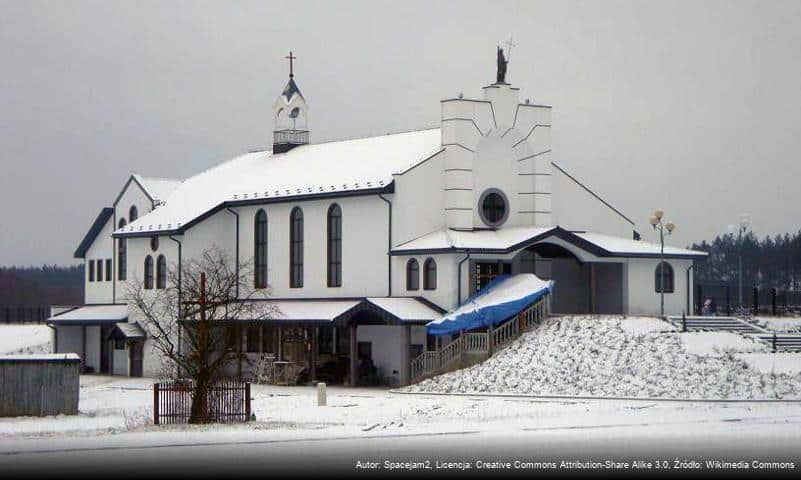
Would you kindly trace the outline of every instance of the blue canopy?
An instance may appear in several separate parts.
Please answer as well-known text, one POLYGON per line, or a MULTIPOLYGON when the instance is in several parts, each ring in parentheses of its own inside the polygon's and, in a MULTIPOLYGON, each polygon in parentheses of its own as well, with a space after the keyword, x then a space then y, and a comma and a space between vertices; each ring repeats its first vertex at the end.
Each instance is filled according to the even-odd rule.
POLYGON ((457 333, 463 330, 471 330, 499 324, 520 313, 538 300, 552 291, 555 282, 540 279, 533 274, 518 274, 514 275, 500 275, 478 292, 469 297, 464 303, 441 318, 426 324, 428 335, 445 335, 457 333))

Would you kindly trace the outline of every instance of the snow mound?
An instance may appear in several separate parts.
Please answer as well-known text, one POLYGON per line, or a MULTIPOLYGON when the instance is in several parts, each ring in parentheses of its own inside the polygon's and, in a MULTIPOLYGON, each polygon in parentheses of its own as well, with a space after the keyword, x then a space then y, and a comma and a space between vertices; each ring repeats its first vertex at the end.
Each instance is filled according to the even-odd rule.
POLYGON ((437 376, 406 388, 412 392, 510 393, 618 397, 731 399, 801 398, 801 373, 768 375, 754 369, 730 351, 723 355, 696 355, 687 351, 680 337, 688 334, 672 333, 633 333, 626 329, 626 320, 618 317, 595 317, 578 316, 549 318, 537 329, 522 336, 487 361, 469 368, 437 376))
POLYGON ((746 353, 735 355, 740 359, 744 360, 749 367, 764 374, 781 374, 796 375, 801 374, 801 353, 780 352, 782 353, 746 353))
POLYGON ((688 353, 696 355, 712 355, 721 356, 729 352, 766 352, 770 351, 770 347, 757 339, 747 337, 731 332, 689 332, 680 335, 683 346, 688 353))
POLYGON ((0 325, 0 354, 33 354, 50 353, 51 349, 51 329, 45 325, 33 324, 16 324, 14 325, 0 325))
POLYGON ((628 333, 634 335, 642 335, 650 333, 663 332, 669 332, 676 331, 676 327, 668 322, 657 318, 649 317, 628 317, 621 320, 621 327, 628 333))

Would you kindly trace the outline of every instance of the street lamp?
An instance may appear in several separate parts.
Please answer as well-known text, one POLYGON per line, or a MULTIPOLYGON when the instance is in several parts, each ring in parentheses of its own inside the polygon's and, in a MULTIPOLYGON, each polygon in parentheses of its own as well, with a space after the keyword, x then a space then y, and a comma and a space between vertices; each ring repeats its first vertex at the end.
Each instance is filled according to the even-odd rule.
POLYGON ((736 227, 733 225, 729 226, 730 233, 734 233, 735 228, 738 230, 738 297, 739 307, 742 308, 743 304, 743 300, 742 295, 743 291, 742 286, 742 261, 743 239, 743 235, 747 232, 750 225, 750 215, 746 213, 741 215, 739 223, 736 227))
POLYGON ((664 211, 658 208, 650 218, 649 221, 653 229, 659 231, 660 239, 660 262, 659 266, 660 284, 660 316, 664 316, 664 236, 666 232, 668 235, 672 234, 676 227, 674 223, 669 221, 665 222, 663 221, 664 211))

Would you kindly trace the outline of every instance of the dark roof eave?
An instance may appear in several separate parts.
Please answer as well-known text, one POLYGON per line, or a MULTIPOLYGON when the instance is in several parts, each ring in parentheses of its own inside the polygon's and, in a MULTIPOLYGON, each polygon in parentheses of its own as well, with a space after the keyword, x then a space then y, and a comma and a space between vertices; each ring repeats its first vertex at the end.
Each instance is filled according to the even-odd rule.
POLYGON ((112 217, 114 213, 114 209, 110 207, 104 207, 98 215, 89 230, 84 237, 74 253, 74 258, 85 258, 86 253, 108 220, 108 219, 112 217))
POLYGON ((112 236, 116 238, 149 237, 155 235, 179 235, 184 233, 188 229, 225 208, 267 204, 321 199, 368 195, 373 195, 381 193, 394 193, 394 181, 390 181, 386 186, 367 189, 294 195, 283 197, 228 200, 221 203, 177 228, 170 229, 113 233, 112 236))

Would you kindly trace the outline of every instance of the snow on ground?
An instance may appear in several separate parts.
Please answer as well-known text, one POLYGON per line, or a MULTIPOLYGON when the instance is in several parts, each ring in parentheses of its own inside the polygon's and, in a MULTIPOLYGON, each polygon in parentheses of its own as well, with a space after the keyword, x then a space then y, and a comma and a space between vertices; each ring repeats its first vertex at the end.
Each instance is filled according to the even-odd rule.
POLYGON ((801 374, 801 353, 793 352, 781 352, 779 353, 747 353, 737 354, 736 357, 745 361, 748 366, 753 369, 767 375, 778 374, 796 375, 801 374))
POLYGON ((786 332, 801 333, 801 317, 769 317, 762 316, 754 318, 754 323, 768 330, 779 332, 786 332))
POLYGON ((621 327, 628 333, 636 336, 658 332, 671 332, 676 331, 676 327, 672 324, 661 319, 650 317, 628 317, 621 320, 621 327))
POLYGON ((144 445, 158 443, 204 443, 230 440, 324 438, 405 435, 471 431, 512 433, 533 430, 604 428, 625 425, 647 426, 660 435, 670 428, 685 430, 703 424, 717 423, 735 428, 739 421, 801 422, 801 403, 732 403, 664 402, 637 400, 592 400, 508 398, 396 394, 383 389, 328 387, 328 406, 316 407, 316 388, 252 385, 254 421, 246 424, 193 426, 183 425, 152 426, 152 379, 83 375, 81 379, 80 415, 71 416, 0 418, 0 453, 53 448, 63 440, 73 446, 85 442, 107 447, 117 445, 144 445))
MULTIPOLYGON (((560 395, 722 399, 801 398, 801 373, 772 376, 750 368, 746 362, 734 357, 734 353, 707 355, 698 355, 688 351, 680 338, 696 333, 650 333, 635 335, 628 331, 620 317, 576 317, 551 317, 537 329, 522 336, 487 361, 472 367, 431 378, 407 388, 414 392, 482 392, 560 395)), ((722 349, 733 347, 731 339, 723 339, 722 349)), ((743 348, 738 342, 734 350, 743 348)), ((747 351, 754 351, 749 344, 747 351)))
POLYGON ((23 354, 50 353, 51 349, 51 329, 45 325, 37 324, 14 324, 12 325, 0 325, 0 354, 23 354))
POLYGON ((766 352, 770 351, 770 347, 757 339, 730 332, 708 332, 688 332, 680 335, 681 342, 687 352, 694 355, 705 356, 722 356, 729 352, 766 352))

